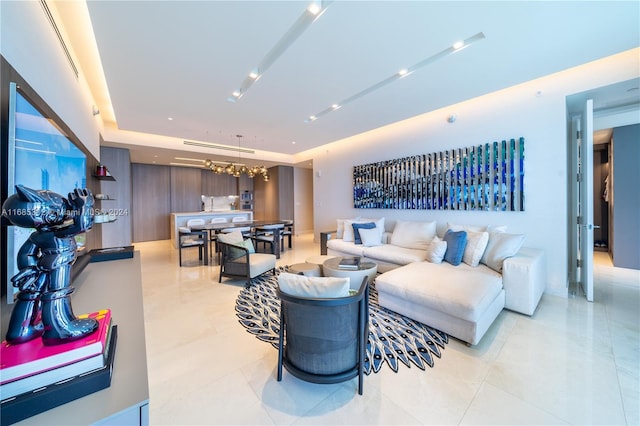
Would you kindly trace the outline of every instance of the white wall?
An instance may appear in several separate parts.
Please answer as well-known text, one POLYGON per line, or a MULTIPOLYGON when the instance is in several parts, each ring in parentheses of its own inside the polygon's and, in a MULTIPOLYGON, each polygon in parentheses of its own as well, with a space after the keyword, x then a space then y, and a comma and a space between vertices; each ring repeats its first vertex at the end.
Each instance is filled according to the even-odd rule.
MULTIPOLYGON (((92 113, 93 100, 85 80, 80 72, 80 78, 76 78, 69 64, 51 25, 39 1, 0 1, 0 52, 5 58, 56 113, 72 130, 94 157, 99 158, 99 130, 101 123, 98 117, 94 117, 92 113)), ((61 31, 64 31, 58 19, 61 31)))
POLYGON ((313 158, 314 174, 315 232, 336 229, 335 219, 355 216, 386 217, 387 229, 391 229, 396 220, 436 220, 439 224, 439 232, 443 232, 446 223, 508 225, 508 232, 527 234, 525 245, 544 249, 547 261, 547 292, 566 296, 568 274, 567 159, 566 95, 637 77, 639 72, 638 49, 634 50, 448 107, 303 153, 304 158, 313 158), (524 180, 525 212, 432 211, 367 209, 353 209, 352 174, 354 165, 471 146, 518 137, 525 137, 525 176, 524 180), (458 121, 450 125, 445 119, 455 112, 458 121))

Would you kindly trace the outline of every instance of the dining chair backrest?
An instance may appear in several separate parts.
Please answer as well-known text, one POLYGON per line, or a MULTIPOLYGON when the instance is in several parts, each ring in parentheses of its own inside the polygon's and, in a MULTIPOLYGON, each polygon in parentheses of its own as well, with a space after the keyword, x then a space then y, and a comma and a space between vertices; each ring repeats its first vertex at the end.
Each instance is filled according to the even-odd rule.
POLYGON ((268 225, 264 225, 259 227, 259 229, 263 230, 276 229, 282 229, 284 228, 284 224, 270 224, 268 225))
POLYGON ((248 218, 243 216, 238 216, 240 217, 234 217, 232 218, 232 222, 244 222, 248 221, 248 218))
POLYGON ((227 221, 227 219, 223 217, 216 217, 218 218, 213 218, 210 223, 214 224, 215 223, 226 223, 227 221))
POLYGON ((190 227, 197 226, 201 226, 205 225, 205 223, 203 219, 189 219, 187 222, 187 226, 190 227))

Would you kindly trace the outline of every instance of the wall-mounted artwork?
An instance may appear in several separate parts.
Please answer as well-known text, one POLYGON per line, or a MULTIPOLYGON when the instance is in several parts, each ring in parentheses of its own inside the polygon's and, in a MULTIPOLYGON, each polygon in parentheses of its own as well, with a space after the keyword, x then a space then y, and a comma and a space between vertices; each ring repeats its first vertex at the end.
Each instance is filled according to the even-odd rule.
POLYGON ((354 208, 394 209, 524 211, 524 137, 507 141, 489 143, 476 146, 420 155, 356 166, 353 173, 354 208))

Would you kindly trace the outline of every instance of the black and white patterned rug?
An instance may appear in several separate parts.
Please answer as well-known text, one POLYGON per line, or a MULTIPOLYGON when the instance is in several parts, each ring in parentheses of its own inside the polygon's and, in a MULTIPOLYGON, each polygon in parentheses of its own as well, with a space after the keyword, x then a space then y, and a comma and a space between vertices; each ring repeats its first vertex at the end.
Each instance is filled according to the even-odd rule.
MULTIPOLYGON (((370 324, 365 363, 365 374, 377 373, 385 363, 396 373, 401 364, 409 368, 413 365, 424 371, 426 366, 433 367, 434 363, 433 356, 441 358, 441 353, 448 341, 448 336, 443 332, 389 310, 378 305, 378 298, 374 282, 370 286, 370 297, 369 304, 370 324)), ((280 302, 276 294, 277 276, 266 274, 254 279, 251 286, 242 290, 236 301, 236 313, 242 325, 257 338, 271 344, 277 349, 279 336, 280 302)), ((286 266, 278 269, 277 274, 289 270, 286 266)))

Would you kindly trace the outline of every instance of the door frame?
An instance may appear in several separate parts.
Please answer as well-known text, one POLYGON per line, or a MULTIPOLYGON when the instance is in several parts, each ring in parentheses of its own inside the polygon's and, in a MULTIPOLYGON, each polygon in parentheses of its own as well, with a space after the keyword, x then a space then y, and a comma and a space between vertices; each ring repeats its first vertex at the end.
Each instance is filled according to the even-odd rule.
POLYGON ((593 302, 594 298, 593 293, 593 205, 594 201, 593 186, 593 99, 587 99, 581 113, 573 115, 570 120, 570 128, 569 143, 570 148, 569 229, 569 293, 574 296, 581 292, 585 296, 587 301, 593 302))

